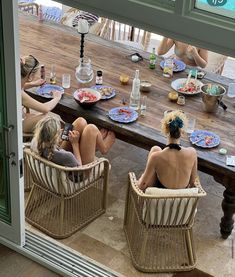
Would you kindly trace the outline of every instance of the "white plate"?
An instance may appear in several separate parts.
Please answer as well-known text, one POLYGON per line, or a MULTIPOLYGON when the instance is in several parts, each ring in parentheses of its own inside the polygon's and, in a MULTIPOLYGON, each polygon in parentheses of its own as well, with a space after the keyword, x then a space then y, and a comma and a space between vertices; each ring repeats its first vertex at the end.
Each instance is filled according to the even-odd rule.
MULTIPOLYGON (((203 84, 200 80, 196 80, 196 85, 198 86, 198 90, 194 92, 183 92, 179 91, 179 88, 183 86, 186 83, 187 79, 188 78, 180 78, 175 80, 171 83, 171 87, 178 92, 185 95, 195 95, 200 93, 201 91, 201 87, 203 84)), ((192 81, 194 81, 193 77, 191 80, 192 81)))

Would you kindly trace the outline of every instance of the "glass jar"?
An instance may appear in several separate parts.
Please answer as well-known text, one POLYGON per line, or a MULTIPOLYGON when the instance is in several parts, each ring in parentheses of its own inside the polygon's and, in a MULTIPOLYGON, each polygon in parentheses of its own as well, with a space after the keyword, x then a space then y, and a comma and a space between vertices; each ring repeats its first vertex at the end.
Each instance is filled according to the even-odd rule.
POLYGON ((81 58, 78 67, 76 69, 75 76, 78 82, 83 84, 91 82, 94 76, 93 69, 92 70, 91 60, 88 58, 81 58))

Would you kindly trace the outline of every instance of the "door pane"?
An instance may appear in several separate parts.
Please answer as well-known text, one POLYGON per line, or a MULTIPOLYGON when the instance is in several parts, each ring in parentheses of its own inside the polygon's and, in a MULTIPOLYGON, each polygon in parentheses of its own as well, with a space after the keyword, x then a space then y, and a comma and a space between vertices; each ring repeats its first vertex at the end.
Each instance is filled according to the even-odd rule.
MULTIPOLYGON (((3 38, 2 36, 3 32, 0 32, 0 50, 1 48, 0 55, 0 97, 0 217, 1 221, 3 221, 7 223, 11 223, 10 210, 10 206, 9 183, 9 174, 8 161, 5 156, 6 150, 6 145, 7 141, 5 139, 5 133, 3 126, 6 125, 6 109, 5 111, 6 104, 5 93, 6 95, 4 67, 3 38)), ((2 10, 0 4, 0 30, 2 30, 2 10)))
POLYGON ((196 8, 206 11, 216 14, 224 16, 235 19, 235 1, 223 0, 196 0, 195 5, 196 8))

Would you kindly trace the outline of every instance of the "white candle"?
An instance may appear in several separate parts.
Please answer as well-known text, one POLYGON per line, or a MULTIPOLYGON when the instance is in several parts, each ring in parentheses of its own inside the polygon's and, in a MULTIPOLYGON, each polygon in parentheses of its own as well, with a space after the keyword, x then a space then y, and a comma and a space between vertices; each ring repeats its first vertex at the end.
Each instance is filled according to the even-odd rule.
POLYGON ((83 19, 79 19, 78 22, 77 31, 81 34, 87 34, 89 31, 89 24, 87 20, 83 19))

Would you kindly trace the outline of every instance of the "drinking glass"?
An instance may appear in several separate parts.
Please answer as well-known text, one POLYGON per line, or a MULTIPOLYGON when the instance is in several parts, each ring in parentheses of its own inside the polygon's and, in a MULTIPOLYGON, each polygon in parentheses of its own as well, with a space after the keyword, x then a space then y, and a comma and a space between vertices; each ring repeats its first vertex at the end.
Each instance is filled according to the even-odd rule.
POLYGON ((194 132, 195 127, 196 123, 196 119, 194 118, 189 118, 188 121, 187 133, 190 134, 193 132, 194 132))
POLYGON ((85 84, 86 83, 90 83, 88 82, 92 81, 94 75, 91 63, 91 60, 88 58, 84 58, 86 57, 82 58, 81 57, 79 65, 76 69, 75 76, 79 83, 85 84))
POLYGON ((70 74, 63 74, 62 77, 62 87, 65 88, 70 88, 70 82, 71 78, 70 74))
POLYGON ((163 72, 163 76, 169 78, 173 77, 173 69, 174 65, 173 60, 172 58, 167 58, 166 60, 165 58, 163 72))
POLYGON ((141 99, 140 112, 141 115, 144 116, 146 115, 147 101, 147 96, 143 96, 141 99))

